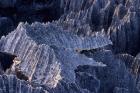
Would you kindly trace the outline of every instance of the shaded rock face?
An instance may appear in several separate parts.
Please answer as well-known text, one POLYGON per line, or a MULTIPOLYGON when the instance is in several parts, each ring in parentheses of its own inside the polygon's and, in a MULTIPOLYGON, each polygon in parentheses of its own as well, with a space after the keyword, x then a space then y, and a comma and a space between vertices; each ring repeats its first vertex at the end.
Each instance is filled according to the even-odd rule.
POLYGON ((1 35, 0 44, 0 61, 1 65, 0 70, 0 93, 17 93, 26 91, 28 93, 140 93, 140 53, 139 55, 140 31, 139 25, 140 19, 140 0, 5 0, 7 1, 0 0, 0 37, 1 35), (21 21, 25 22, 27 23, 22 23, 21 21), (47 23, 40 23, 45 22, 47 23))
MULTIPOLYGON (((111 51, 106 50, 103 50, 99 51, 89 56, 92 57, 95 59, 95 60, 100 62, 100 61, 107 65, 105 68, 94 68, 90 66, 87 66, 78 68, 78 70, 82 72, 92 74, 90 75, 96 76, 97 79, 100 80, 100 86, 97 93, 113 93, 117 91, 119 91, 123 93, 139 93, 137 89, 136 90, 137 83, 135 82, 139 82, 135 80, 137 80, 137 76, 136 78, 132 72, 128 69, 126 67, 123 61, 118 58, 117 58, 113 55, 111 51), (121 88, 116 90, 116 87, 121 88), (129 91, 127 92, 122 92, 124 91, 129 91)), ((92 84, 94 85, 93 82, 92 84)))
POLYGON ((86 89, 92 92, 97 93, 98 93, 98 91, 100 87, 100 81, 101 80, 97 79, 97 77, 91 74, 83 72, 76 72, 76 82, 81 88, 86 89))

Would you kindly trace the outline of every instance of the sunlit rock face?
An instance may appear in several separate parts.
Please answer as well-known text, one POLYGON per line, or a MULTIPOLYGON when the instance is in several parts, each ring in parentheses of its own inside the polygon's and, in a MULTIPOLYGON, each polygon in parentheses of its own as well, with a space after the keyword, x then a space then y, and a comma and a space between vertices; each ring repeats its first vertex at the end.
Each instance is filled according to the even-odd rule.
POLYGON ((139 28, 140 20, 140 0, 5 0, 7 1, 0 0, 0 70, 0 77, 1 81, 0 91, 3 93, 16 93, 25 91, 29 91, 26 93, 140 93, 140 53, 139 55, 140 49, 139 50, 140 43, 140 26, 139 28), (21 88, 15 89, 15 83, 17 86, 21 86, 21 88), (21 83, 17 85, 17 81, 21 83))

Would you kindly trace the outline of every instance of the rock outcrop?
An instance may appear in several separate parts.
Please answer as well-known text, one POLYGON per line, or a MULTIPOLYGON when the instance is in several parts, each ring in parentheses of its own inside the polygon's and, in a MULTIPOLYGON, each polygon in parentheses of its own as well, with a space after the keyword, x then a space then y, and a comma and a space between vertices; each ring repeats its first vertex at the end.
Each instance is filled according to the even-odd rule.
MULTIPOLYGON (((0 37, 1 35, 0 44, 0 73, 0 80, 6 82, 3 88, 3 85, 0 86, 0 90, 3 93, 7 92, 11 93, 15 93, 20 90, 22 93, 24 89, 30 90, 27 93, 87 93, 140 93, 140 56, 139 52, 140 40, 140 1, 138 0, 10 0, 4 1, 0 0, 0 37), (17 90, 13 89, 14 85, 18 81, 24 86, 17 90), (9 80, 16 80, 12 82, 9 80), (27 23, 22 23, 21 21, 25 22, 27 23), (38 92, 32 92, 34 91, 40 91, 38 92)), ((4 82, 0 82, 2 84, 4 82)))
POLYGON ((80 65, 88 65, 97 67, 95 66, 103 67, 107 65, 94 61, 94 59, 90 58, 87 57, 75 51, 87 50, 99 48, 106 46, 113 43, 106 37, 102 36, 84 37, 82 37, 75 35, 70 32, 67 32, 62 29, 61 28, 49 23, 47 24, 33 23, 32 25, 20 23, 16 30, 12 32, 8 35, 6 37, 2 37, 0 41, 0 46, 1 44, 0 50, 6 52, 13 54, 15 54, 21 61, 21 63, 14 65, 11 69, 11 73, 15 73, 18 78, 20 74, 22 78, 22 79, 26 80, 32 83, 41 84, 45 85, 50 88, 55 88, 60 81, 62 80, 68 83, 75 83, 75 74, 74 70, 80 65))

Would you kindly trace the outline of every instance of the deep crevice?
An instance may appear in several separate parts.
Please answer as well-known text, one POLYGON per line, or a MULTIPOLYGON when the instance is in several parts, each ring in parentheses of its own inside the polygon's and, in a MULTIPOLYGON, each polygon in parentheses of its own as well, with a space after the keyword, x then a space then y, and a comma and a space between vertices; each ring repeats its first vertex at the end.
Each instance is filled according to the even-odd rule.
POLYGON ((11 67, 14 62, 13 61, 16 56, 5 52, 0 52, 0 63, 3 70, 5 71, 11 67))
POLYGON ((20 78, 18 79, 28 81, 29 80, 28 76, 27 76, 21 71, 17 69, 15 69, 15 71, 17 78, 20 78))

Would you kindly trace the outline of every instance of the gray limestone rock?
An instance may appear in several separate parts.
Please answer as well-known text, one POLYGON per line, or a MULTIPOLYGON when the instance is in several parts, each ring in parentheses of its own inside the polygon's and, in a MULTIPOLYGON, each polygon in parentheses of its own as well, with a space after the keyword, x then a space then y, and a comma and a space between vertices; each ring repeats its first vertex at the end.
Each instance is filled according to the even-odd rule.
POLYGON ((17 76, 11 75, 1 75, 0 78, 0 93, 48 93, 48 92, 44 90, 40 87, 34 87, 27 82, 19 79, 17 78, 15 77, 17 76))
POLYGON ((103 67, 107 65, 100 63, 99 63, 95 61, 94 60, 76 52, 75 48, 82 50, 90 48, 96 48, 105 46, 111 43, 112 42, 108 39, 104 37, 87 37, 89 38, 83 37, 86 39, 81 39, 81 37, 79 37, 70 33, 71 32, 66 32, 54 26, 54 27, 50 25, 37 23, 30 25, 21 23, 17 28, 17 29, 5 37, 2 37, 0 41, 0 50, 3 51, 14 54, 21 60, 21 63, 15 65, 10 69, 17 74, 25 77, 25 80, 27 80, 31 82, 39 84, 43 84, 51 88, 55 88, 60 81, 64 80, 68 83, 74 83, 75 81, 75 75, 74 70, 80 65, 87 65, 103 67), (93 44, 92 47, 88 43, 93 44), (86 47, 85 43, 87 43, 86 47), (93 46, 96 45, 95 47, 93 46))
MULTIPOLYGON (((14 59, 12 65, 7 65, 8 61, 3 60, 1 63, 2 73, 0 74, 13 74, 16 76, 10 75, 1 75, 0 79, 6 83, 0 86, 0 90, 3 93, 14 93, 18 92, 12 89, 17 81, 21 82, 22 86, 20 90, 29 91, 26 93, 33 93, 30 91, 37 91, 35 93, 45 93, 41 91, 47 90, 50 93, 140 93, 140 72, 139 68, 140 64, 139 54, 140 50, 139 48, 140 44, 140 26, 139 28, 140 20, 140 0, 6 0, 4 1, 0 0, 0 16, 2 16, 0 19, 0 35, 2 38, 0 40, 0 51, 9 53, 17 56, 17 59, 14 59), (11 28, 18 24, 20 25, 13 32, 11 28), (3 70, 5 65, 11 68, 3 72, 3 70), (26 21, 33 24, 23 23, 18 23, 21 21, 26 21), (48 23, 40 23, 34 21, 47 22, 48 23), (15 82, 11 82, 10 80, 15 80, 15 82), (1 36, 7 34, 10 33, 6 36, 1 36)), ((11 62, 11 58, 7 58, 10 62, 11 62)), ((0 59, 2 59, 1 54, 0 59)), ((0 82, 2 84, 4 82, 0 82)))

